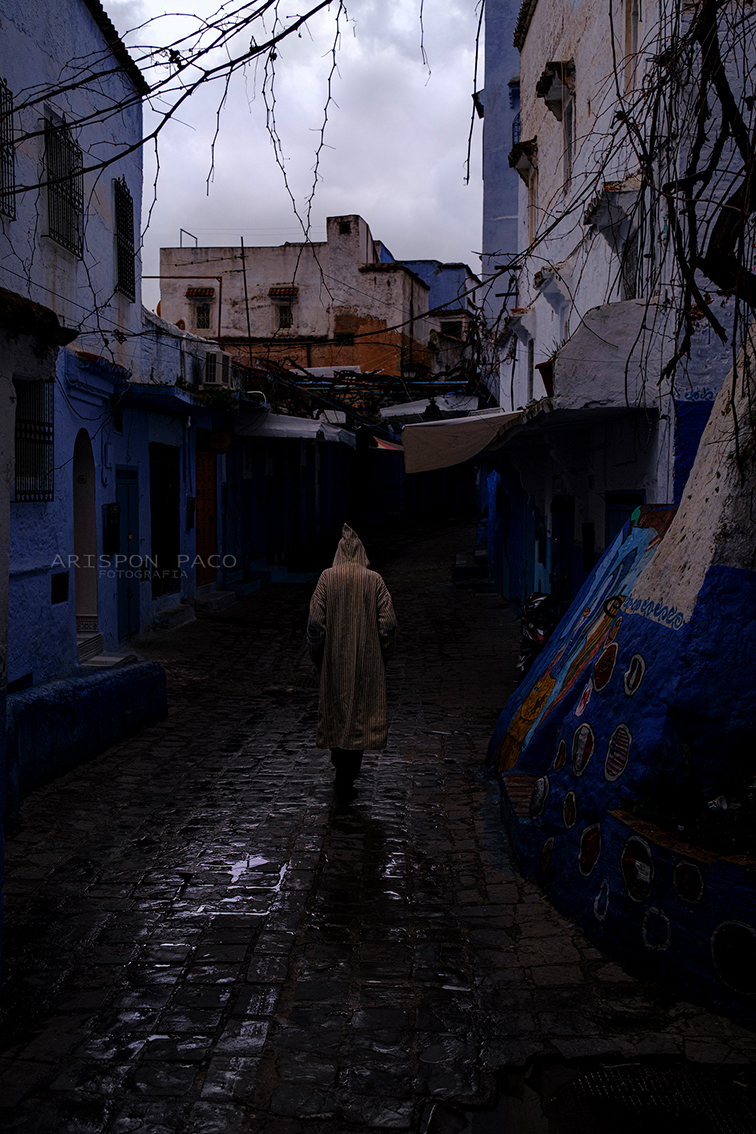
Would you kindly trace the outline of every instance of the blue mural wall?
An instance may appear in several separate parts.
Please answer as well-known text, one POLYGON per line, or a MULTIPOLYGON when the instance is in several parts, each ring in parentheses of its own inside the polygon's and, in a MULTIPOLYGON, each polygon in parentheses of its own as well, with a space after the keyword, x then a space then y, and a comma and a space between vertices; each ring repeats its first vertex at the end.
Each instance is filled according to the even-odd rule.
POLYGON ((691 616, 643 598, 636 586, 664 538, 675 512, 668 509, 640 508, 612 544, 571 606, 548 647, 503 711, 489 746, 489 760, 500 776, 504 816, 522 869, 539 880, 556 906, 575 919, 603 949, 649 968, 693 995, 704 991, 712 1000, 752 1019, 756 1013, 756 860, 740 850, 726 853, 696 841, 689 816, 710 814, 709 803, 745 796, 756 772, 756 730, 752 721, 756 693, 756 578, 747 571, 716 564, 709 566, 691 616))

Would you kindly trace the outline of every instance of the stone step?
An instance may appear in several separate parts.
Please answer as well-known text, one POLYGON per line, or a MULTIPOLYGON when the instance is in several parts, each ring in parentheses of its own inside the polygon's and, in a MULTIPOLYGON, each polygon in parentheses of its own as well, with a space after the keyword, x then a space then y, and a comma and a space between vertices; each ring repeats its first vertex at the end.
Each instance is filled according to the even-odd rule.
POLYGON ((77 634, 78 658, 79 662, 81 663, 98 654, 101 653, 104 644, 102 634, 82 633, 84 634, 77 634))
POLYGON ((193 605, 196 613, 216 613, 227 608, 237 601, 237 594, 233 591, 215 591, 195 597, 193 605))
POLYGON ((153 619, 153 629, 160 630, 170 630, 189 622, 193 621, 196 617, 193 607, 187 604, 178 604, 173 606, 167 607, 157 612, 153 619))
POLYGON ((124 654, 116 654, 102 653, 89 658, 82 666, 83 669, 100 670, 120 667, 137 662, 139 659, 134 653, 124 654))

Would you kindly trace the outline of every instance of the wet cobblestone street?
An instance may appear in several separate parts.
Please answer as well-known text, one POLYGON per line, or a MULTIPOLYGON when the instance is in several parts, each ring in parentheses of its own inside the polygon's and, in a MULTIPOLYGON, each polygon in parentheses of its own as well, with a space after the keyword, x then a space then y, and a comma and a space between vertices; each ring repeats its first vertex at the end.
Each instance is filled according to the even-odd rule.
POLYGON ((385 1129, 420 1131, 433 1099, 472 1108, 495 1103, 497 1071, 545 1051, 570 1059, 603 1054, 683 1056, 694 1062, 747 1064, 756 1054, 754 1034, 696 1005, 678 1002, 607 960, 512 869, 499 816, 497 783, 481 771, 488 737, 512 687, 520 623, 494 596, 451 583, 454 555, 474 543, 472 526, 450 522, 388 544, 382 536, 372 557, 392 592, 401 631, 397 652, 389 667, 389 747, 366 757, 354 806, 335 806, 328 754, 315 749, 316 697, 303 640, 310 586, 269 585, 225 611, 137 644, 140 655, 166 664, 171 702, 168 718, 34 794, 22 806, 22 825, 7 844, 5 975, 0 1073, 0 1127, 14 1131, 107 1134, 335 1134, 385 1129))

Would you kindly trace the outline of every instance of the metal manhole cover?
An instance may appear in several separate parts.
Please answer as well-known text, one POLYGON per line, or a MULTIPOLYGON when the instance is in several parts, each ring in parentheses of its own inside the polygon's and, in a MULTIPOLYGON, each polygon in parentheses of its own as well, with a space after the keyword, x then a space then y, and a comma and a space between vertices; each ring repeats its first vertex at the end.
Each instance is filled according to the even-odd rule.
POLYGON ((575 1078, 559 1090, 544 1106, 545 1113, 560 1134, 613 1134, 634 1132, 676 1134, 751 1134, 756 1128, 756 1108, 752 1094, 744 1089, 714 1082, 701 1072, 695 1074, 682 1068, 659 1070, 629 1065, 598 1068, 575 1078))

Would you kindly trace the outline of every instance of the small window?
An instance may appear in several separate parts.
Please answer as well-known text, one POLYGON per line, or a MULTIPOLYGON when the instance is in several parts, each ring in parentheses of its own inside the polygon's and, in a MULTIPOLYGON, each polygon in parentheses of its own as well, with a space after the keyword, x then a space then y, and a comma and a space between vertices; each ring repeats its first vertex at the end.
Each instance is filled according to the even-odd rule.
POLYGON ((83 254, 83 163, 82 152, 65 121, 58 124, 46 118, 45 127, 45 138, 49 237, 79 257, 83 254))
POLYGON ((441 322, 441 330, 444 335, 461 339, 463 336, 463 322, 460 320, 445 320, 441 322))
POLYGON ((563 177, 565 191, 571 182, 573 167, 575 135, 575 101, 573 93, 569 93, 565 98, 563 105, 563 115, 562 119, 563 131, 563 177))
POLYGON ((16 396, 14 501, 19 502, 44 502, 53 500, 54 478, 54 437, 53 433, 54 383, 45 381, 20 381, 14 381, 16 396))
POLYGON ((621 255, 621 277, 622 295, 624 300, 638 298, 638 277, 639 273, 637 232, 632 232, 624 242, 621 255))
POLYGON ((279 329, 290 329, 293 325, 293 309, 291 304, 283 305, 284 304, 278 306, 278 325, 279 329))
POLYGON ((110 396, 109 402, 111 415, 111 424, 114 432, 123 435, 123 407, 119 395, 114 394, 110 396))
POLYGON ((527 234, 529 245, 535 241, 538 229, 538 173, 537 168, 533 167, 530 171, 527 178, 527 234))
POLYGON ((4 81, 0 78, 0 213, 10 218, 15 218, 15 156, 13 114, 13 96, 4 81))
POLYGON ((351 222, 347 221, 339 221, 339 235, 351 235, 351 222))
POLYGON ((67 602, 69 597, 69 572, 60 572, 51 575, 51 604, 53 605, 67 602))
POLYGON ((124 178, 114 181, 116 254, 116 289, 133 302, 136 298, 135 279, 134 209, 132 197, 124 178))
POLYGON ((197 329, 209 329, 211 325, 210 318, 210 305, 206 303, 198 304, 196 308, 196 315, 195 324, 197 329))
POLYGON ((625 88, 627 93, 636 87, 638 63, 639 35, 639 25, 641 21, 641 7, 640 0, 625 0, 625 88))

